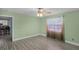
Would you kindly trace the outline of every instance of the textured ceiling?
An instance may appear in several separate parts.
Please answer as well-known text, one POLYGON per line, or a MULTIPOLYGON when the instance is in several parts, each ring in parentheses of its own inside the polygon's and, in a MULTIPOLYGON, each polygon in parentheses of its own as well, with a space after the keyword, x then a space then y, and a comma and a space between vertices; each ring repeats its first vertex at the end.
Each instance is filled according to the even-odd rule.
MULTIPOLYGON (((31 16, 37 16, 37 8, 1 8, 1 10, 13 12, 25 14, 31 16)), ((53 15, 61 13, 74 11, 79 10, 78 8, 44 8, 44 9, 46 13, 46 15, 53 15)))

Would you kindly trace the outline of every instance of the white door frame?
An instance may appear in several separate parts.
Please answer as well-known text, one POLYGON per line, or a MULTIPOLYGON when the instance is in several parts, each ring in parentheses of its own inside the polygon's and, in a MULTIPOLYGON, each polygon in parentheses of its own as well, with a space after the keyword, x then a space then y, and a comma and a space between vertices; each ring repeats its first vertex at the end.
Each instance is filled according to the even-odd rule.
POLYGON ((4 15, 0 15, 0 17, 9 17, 13 18, 9 20, 12 20, 12 41, 14 41, 14 17, 12 16, 4 15))

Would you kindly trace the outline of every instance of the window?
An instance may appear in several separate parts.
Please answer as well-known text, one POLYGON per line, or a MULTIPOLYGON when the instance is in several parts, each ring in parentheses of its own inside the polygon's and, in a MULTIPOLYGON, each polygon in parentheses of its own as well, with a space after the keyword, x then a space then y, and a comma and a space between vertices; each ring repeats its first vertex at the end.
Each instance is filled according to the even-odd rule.
POLYGON ((6 20, 0 20, 0 24, 7 25, 8 25, 8 21, 6 20))
POLYGON ((57 17, 55 18, 51 18, 47 20, 48 28, 49 31, 59 32, 63 31, 62 30, 63 18, 61 17, 57 17))

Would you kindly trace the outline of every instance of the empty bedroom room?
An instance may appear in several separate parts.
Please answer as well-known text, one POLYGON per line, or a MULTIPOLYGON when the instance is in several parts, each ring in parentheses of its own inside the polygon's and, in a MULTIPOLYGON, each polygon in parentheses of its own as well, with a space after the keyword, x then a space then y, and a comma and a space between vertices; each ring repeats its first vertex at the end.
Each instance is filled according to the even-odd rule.
POLYGON ((79 23, 78 24, 79 20, 79 9, 77 8, 0 8, 0 50, 79 50, 79 35, 78 37, 79 33, 79 27, 78 29, 79 23))

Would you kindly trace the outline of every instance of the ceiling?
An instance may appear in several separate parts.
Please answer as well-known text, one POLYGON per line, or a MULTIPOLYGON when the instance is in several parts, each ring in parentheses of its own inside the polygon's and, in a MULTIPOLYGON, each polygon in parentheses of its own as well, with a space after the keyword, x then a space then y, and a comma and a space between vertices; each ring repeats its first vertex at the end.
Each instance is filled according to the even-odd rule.
MULTIPOLYGON (((13 12, 19 13, 31 16, 37 16, 37 12, 38 8, 1 8, 1 10, 13 12)), ((67 12, 75 11, 79 10, 79 8, 44 8, 45 12, 46 15, 44 16, 53 15, 54 15, 67 12)))

